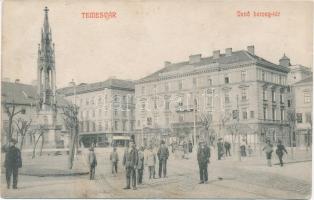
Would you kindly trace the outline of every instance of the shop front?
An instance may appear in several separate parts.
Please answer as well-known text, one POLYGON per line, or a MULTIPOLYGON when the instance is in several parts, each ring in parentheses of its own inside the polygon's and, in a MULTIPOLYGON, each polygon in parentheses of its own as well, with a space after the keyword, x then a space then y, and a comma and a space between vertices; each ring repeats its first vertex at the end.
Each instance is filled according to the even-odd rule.
POLYGON ((97 147, 106 147, 110 146, 110 138, 111 138, 109 134, 101 133, 80 133, 79 136, 79 142, 80 146, 87 147, 92 147, 90 146, 97 147))

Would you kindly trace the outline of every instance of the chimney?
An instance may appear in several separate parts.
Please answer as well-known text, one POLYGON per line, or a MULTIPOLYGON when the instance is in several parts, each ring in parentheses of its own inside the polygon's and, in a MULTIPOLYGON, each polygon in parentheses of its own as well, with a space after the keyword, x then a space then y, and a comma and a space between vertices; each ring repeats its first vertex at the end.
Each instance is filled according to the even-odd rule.
POLYGON ((232 53, 232 48, 226 48, 225 51, 226 56, 230 56, 232 53))
POLYGON ((16 79, 15 82, 16 83, 20 83, 20 79, 16 79))
POLYGON ((171 62, 167 61, 165 61, 164 64, 165 67, 169 66, 170 64, 171 66, 171 62))
POLYGON ((220 50, 214 50, 213 53, 213 57, 214 59, 218 59, 220 56, 220 50))
POLYGON ((201 54, 197 54, 195 55, 190 55, 189 58, 189 64, 197 63, 201 61, 201 54))
POLYGON ((254 45, 249 45, 251 46, 247 46, 247 50, 250 54, 255 55, 254 49, 254 45))

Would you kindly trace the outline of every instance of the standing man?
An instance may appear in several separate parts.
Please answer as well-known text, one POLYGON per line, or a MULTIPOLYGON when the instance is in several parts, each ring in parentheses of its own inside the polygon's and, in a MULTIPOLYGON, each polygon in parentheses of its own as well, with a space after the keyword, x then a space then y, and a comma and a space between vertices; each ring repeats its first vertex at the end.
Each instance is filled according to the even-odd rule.
POLYGON ((243 139, 240 145, 241 156, 244 157, 246 157, 246 141, 247 140, 243 139))
POLYGON ((17 189, 18 175, 18 168, 21 168, 22 166, 22 161, 21 154, 20 150, 16 147, 15 146, 18 140, 12 139, 7 150, 6 149, 5 161, 4 165, 6 170, 6 178, 7 186, 8 190, 10 188, 11 176, 13 173, 13 189, 17 189))
POLYGON ((143 175, 144 165, 144 147, 140 147, 138 154, 138 163, 137 167, 138 173, 138 184, 142 184, 143 175))
POLYGON ((286 154, 288 154, 287 150, 286 150, 284 145, 282 144, 281 140, 278 140, 277 149, 276 148, 276 153, 279 159, 281 167, 283 167, 283 159, 282 159, 285 151, 286 154))
POLYGON ((149 179, 154 178, 155 180, 155 169, 156 159, 157 161, 156 157, 156 153, 153 150, 152 144, 151 146, 150 144, 149 150, 147 152, 145 159, 145 165, 149 166, 148 167, 149 175, 149 179))
POLYGON ((191 140, 190 139, 188 145, 189 149, 189 153, 192 153, 193 149, 193 145, 191 140))
POLYGON ((206 145, 205 145, 204 141, 200 141, 198 150, 197 154, 197 158, 199 166, 200 180, 199 184, 207 183, 208 179, 208 171, 207 171, 210 155, 210 148, 206 145))
POLYGON ((225 147, 223 147, 222 138, 219 138, 218 141, 217 146, 218 160, 221 160, 222 155, 223 157, 224 152, 223 148, 225 147))
POLYGON ((264 150, 266 154, 267 164, 270 168, 272 166, 271 162, 273 149, 273 146, 270 142, 270 140, 266 140, 266 144, 264 148, 263 147, 263 152, 264 150))
POLYGON ((226 154, 226 158, 228 156, 231 156, 230 152, 231 144, 227 141, 225 141, 224 144, 226 154))
POLYGON ((116 150, 116 146, 115 148, 114 146, 113 151, 110 155, 110 159, 112 163, 112 173, 115 177, 117 173, 117 169, 119 158, 118 154, 116 150))
POLYGON ((125 166, 126 172, 127 186, 123 189, 130 189, 131 178, 132 180, 132 184, 133 190, 136 190, 136 170, 138 163, 138 152, 136 149, 134 141, 131 140, 129 143, 130 148, 128 147, 126 148, 123 159, 123 166, 125 166))
POLYGON ((161 145, 159 149, 157 154, 159 161, 159 178, 161 178, 161 175, 163 171, 163 176, 165 179, 167 172, 167 160, 169 156, 169 154, 168 147, 166 146, 164 141, 161 141, 161 145))
POLYGON ((97 165, 97 161, 95 151, 94 153, 94 148, 92 147, 90 147, 89 151, 90 149, 90 151, 88 155, 88 159, 90 170, 90 180, 93 180, 95 177, 95 169, 97 165))

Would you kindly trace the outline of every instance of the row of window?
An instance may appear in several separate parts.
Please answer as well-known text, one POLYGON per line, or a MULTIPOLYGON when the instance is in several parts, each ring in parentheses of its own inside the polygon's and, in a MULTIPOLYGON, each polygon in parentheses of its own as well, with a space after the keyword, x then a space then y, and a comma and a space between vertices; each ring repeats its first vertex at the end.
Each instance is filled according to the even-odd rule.
MULTIPOLYGON (((99 110, 93 109, 95 110, 88 110, 80 111, 80 119, 86 118, 84 119, 95 118, 96 116, 96 111, 97 113, 97 117, 100 118, 104 115, 105 117, 108 116, 108 112, 107 109, 104 109, 104 111, 101 109, 97 109, 99 110)), ((121 112, 121 116, 124 117, 128 117, 128 113, 129 113, 129 117, 134 117, 134 109, 130 109, 128 110, 122 110, 121 112)), ((119 111, 118 109, 114 109, 114 113, 113 111, 114 116, 119 116, 119 111)))
MULTIPOLYGON (((285 112, 284 108, 280 108, 280 117, 278 120, 276 109, 276 107, 272 107, 271 112, 271 118, 270 120, 275 120, 273 121, 277 120, 284 121, 285 119, 285 112)), ((263 119, 265 120, 269 120, 268 114, 268 107, 265 105, 263 108, 263 119)))
MULTIPOLYGON (((246 81, 247 79, 247 72, 248 71, 244 70, 240 72, 241 81, 246 81)), ((208 86, 212 86, 213 84, 213 80, 211 76, 207 76, 206 81, 206 85, 208 86)), ((193 88, 199 87, 198 86, 198 82, 199 78, 193 77, 192 80, 192 84, 193 88)), ((178 80, 177 83, 176 89, 178 90, 182 90, 183 88, 183 80, 178 80)), ((224 84, 229 84, 231 80, 228 74, 225 74, 224 77, 224 84)), ((167 83, 164 83, 164 91, 167 92, 168 92, 170 87, 170 83, 169 82, 165 82, 167 83)), ((157 84, 153 85, 153 89, 152 91, 153 93, 157 93, 157 84)), ((141 94, 144 95, 145 93, 145 86, 142 86, 141 89, 141 94)), ((147 89, 149 89, 148 87, 147 89)))
POLYGON ((312 118, 311 113, 296 113, 296 122, 299 123, 312 123, 312 118), (305 117, 305 121, 303 120, 303 116, 305 117))
MULTIPOLYGON (((107 121, 104 122, 100 121, 96 123, 95 121, 82 121, 79 123, 80 127, 79 127, 81 132, 87 132, 106 131, 110 131, 109 128, 109 122, 107 121), (96 126, 97 124, 97 128, 96 126)), ((127 123, 129 126, 129 130, 132 131, 134 130, 134 121, 130 121, 129 124, 127 120, 123 120, 121 121, 115 120, 113 125, 112 129, 116 131, 127 131, 127 123), (121 123, 121 127, 120 125, 121 123)))
MULTIPOLYGON (((275 90, 271 90, 271 98, 272 102, 276 102, 276 92, 275 90)), ((265 89, 263 89, 263 100, 266 101, 268 100, 268 91, 265 89)), ((284 101, 284 96, 283 91, 280 91, 279 95, 279 99, 280 103, 283 103, 284 101)))
MULTIPOLYGON (((96 102, 96 97, 94 97, 86 98, 85 101, 82 97, 79 101, 79 105, 81 106, 86 105, 98 105, 100 106, 104 104, 111 103, 109 102, 108 101, 107 94, 105 94, 104 99, 102 96, 98 96, 97 100, 96 102)), ((112 99, 113 102, 118 103, 128 103, 132 104, 134 103, 134 99, 133 95, 129 94, 128 95, 124 95, 122 96, 118 95, 114 95, 112 99)))
POLYGON ((277 84, 286 85, 286 81, 287 79, 285 75, 278 74, 273 72, 266 71, 261 69, 258 69, 257 72, 258 80, 265 81, 265 82, 269 82, 277 84))
MULTIPOLYGON (((154 109, 158 109, 158 107, 165 107, 165 110, 169 110, 170 108, 170 100, 168 99, 164 99, 165 103, 158 106, 157 99, 154 99, 153 102, 153 107, 154 109)), ((240 100, 244 101, 248 101, 248 90, 247 88, 243 88, 242 87, 241 92, 240 100)), ((213 99, 213 94, 207 94, 206 97, 206 103, 207 107, 212 107, 214 98, 213 99)), ((184 101, 182 97, 178 97, 175 102, 177 107, 184 106, 184 101)), ((227 90, 224 94, 224 100, 226 104, 231 102, 230 99, 231 99, 230 95, 228 91, 227 90)), ((143 101, 142 100, 140 109, 145 110, 146 108, 147 101, 143 101)), ((192 102, 191 104, 197 105, 198 104, 198 100, 196 99, 195 98, 193 103, 193 100, 188 101, 188 102, 192 102)))

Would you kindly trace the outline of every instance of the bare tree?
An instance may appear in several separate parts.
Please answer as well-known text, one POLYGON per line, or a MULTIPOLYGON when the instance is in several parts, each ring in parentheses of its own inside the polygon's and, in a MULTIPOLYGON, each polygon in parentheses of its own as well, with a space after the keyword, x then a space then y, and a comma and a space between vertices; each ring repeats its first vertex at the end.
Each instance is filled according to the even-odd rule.
POLYGON ((209 142, 211 134, 215 133, 214 132, 214 130, 212 126, 213 118, 212 119, 212 114, 208 112, 204 112, 200 114, 200 121, 206 132, 205 136, 205 140, 208 142, 209 142))
POLYGON ((29 133, 32 122, 32 119, 31 119, 28 121, 24 119, 20 118, 15 122, 17 129, 18 135, 22 136, 21 137, 20 150, 22 151, 25 136, 29 133))
MULTIPOLYGON (((43 137, 46 130, 44 126, 42 125, 40 125, 37 130, 35 129, 31 132, 30 133, 32 136, 34 142, 33 147, 32 159, 35 158, 36 150, 37 145, 40 139, 42 139, 42 144, 44 140, 44 137, 43 137), (38 137, 37 138, 36 140, 36 134, 39 133, 38 137)), ((41 153, 42 151, 43 144, 41 147, 41 153)))
POLYGON ((69 169, 72 169, 73 165, 73 164, 75 149, 77 146, 76 144, 78 140, 78 129, 79 125, 78 118, 78 107, 75 105, 68 105, 64 107, 63 108, 64 120, 67 130, 69 130, 70 134, 70 138, 71 138, 70 142, 69 153, 68 165, 69 169))
POLYGON ((6 132, 7 136, 6 134, 7 143, 8 142, 12 139, 12 135, 13 131, 12 128, 14 116, 15 116, 20 113, 23 114, 25 114, 25 109, 22 109, 18 111, 16 111, 16 105, 13 101, 12 103, 5 102, 4 104, 4 108, 6 115, 7 113, 8 118, 8 122, 9 122, 8 126, 8 130, 6 132))

